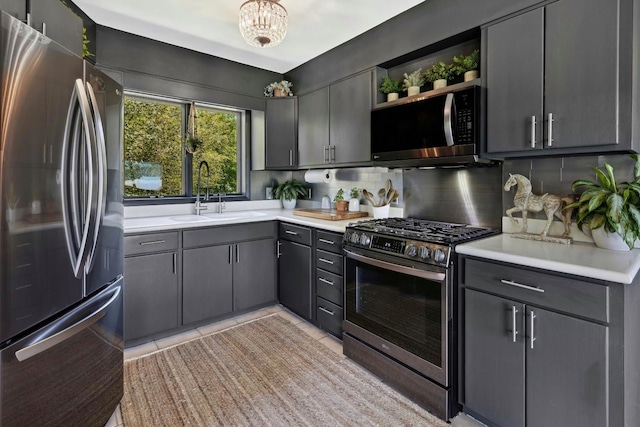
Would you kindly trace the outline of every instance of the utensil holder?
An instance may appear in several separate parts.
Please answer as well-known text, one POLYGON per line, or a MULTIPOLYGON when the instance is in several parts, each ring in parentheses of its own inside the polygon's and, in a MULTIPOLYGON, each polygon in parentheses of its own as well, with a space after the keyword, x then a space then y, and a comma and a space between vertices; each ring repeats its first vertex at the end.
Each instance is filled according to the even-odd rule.
POLYGON ((373 216, 375 219, 382 218, 388 218, 389 216, 390 208, 390 204, 388 204, 383 206, 377 207, 372 207, 373 212, 373 216))

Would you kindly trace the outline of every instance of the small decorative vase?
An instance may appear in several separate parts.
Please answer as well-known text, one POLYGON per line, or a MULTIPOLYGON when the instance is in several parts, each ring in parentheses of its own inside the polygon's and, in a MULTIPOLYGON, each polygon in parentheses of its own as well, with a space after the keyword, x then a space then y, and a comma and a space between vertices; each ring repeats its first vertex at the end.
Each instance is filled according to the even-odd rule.
POLYGON ((389 216, 390 208, 390 204, 388 204, 383 206, 377 207, 372 207, 373 211, 373 216, 375 219, 382 218, 388 218, 389 216))
POLYGON ((348 210, 351 212, 358 212, 360 209, 360 203, 359 199, 355 198, 351 199, 350 198, 348 205, 348 210))
POLYGON ((284 97, 285 95, 284 91, 281 89, 276 88, 273 92, 274 97, 284 97))
POLYGON ((399 98, 399 94, 394 92, 395 93, 388 93, 387 96, 387 102, 394 101, 398 99, 399 98))
POLYGON ((411 86, 407 89, 408 92, 408 96, 418 95, 420 92, 420 87, 418 86, 411 86))
POLYGON ((471 70, 464 73, 464 82, 467 82, 478 78, 478 70, 471 70))
POLYGON ((282 202, 284 209, 288 209, 289 210, 294 209, 296 205, 297 199, 293 199, 289 200, 283 198, 282 201, 282 202))
POLYGON ((443 88, 447 86, 447 80, 445 79, 438 79, 433 82, 433 86, 434 90, 443 88))
POLYGON ((347 211, 348 203, 348 201, 343 200, 335 203, 336 205, 336 210, 340 212, 344 212, 347 211))
POLYGON ((324 196, 321 203, 322 209, 330 209, 331 207, 331 202, 329 197, 328 196, 324 196))
POLYGON ((594 241, 596 245, 601 248, 606 249, 618 251, 629 251, 630 249, 618 233, 610 233, 606 231, 604 227, 600 227, 595 229, 591 230, 594 241))
POLYGON ((17 221, 18 219, 18 212, 16 208, 7 208, 6 211, 6 218, 7 222, 12 223, 17 221))

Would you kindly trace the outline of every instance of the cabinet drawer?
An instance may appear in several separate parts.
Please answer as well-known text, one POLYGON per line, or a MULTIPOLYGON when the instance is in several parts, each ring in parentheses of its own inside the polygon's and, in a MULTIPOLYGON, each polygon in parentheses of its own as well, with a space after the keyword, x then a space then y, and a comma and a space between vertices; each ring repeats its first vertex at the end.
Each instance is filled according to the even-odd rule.
POLYGON ((280 223, 279 228, 279 238, 303 244, 309 246, 312 244, 311 229, 285 223, 280 223))
POLYGON ((159 233, 140 235, 124 236, 125 250, 125 256, 141 254, 166 251, 178 249, 178 232, 170 232, 166 233, 159 233))
POLYGON ((316 289, 317 295, 340 306, 343 306, 343 280, 342 276, 317 268, 316 273, 316 289))
POLYGON ((317 311, 316 315, 318 327, 342 339, 342 332, 343 310, 341 307, 323 299, 324 298, 317 297, 317 311))
POLYGON ((468 287, 487 291, 520 301, 605 322, 609 321, 608 311, 609 291, 608 286, 531 270, 517 266, 510 266, 472 259, 465 258, 463 284, 468 287))
POLYGON ((274 226, 275 222, 259 222, 255 223, 246 223, 241 225, 221 226, 217 226, 193 230, 187 230, 183 231, 183 248, 190 248, 208 246, 229 243, 235 243, 250 240, 259 240, 265 238, 273 238, 275 234, 274 226))
POLYGON ((339 254, 342 254, 342 241, 343 235, 341 234, 325 232, 321 231, 316 231, 316 247, 323 250, 339 254))
POLYGON ((320 250, 316 250, 316 264, 317 268, 329 271, 336 274, 341 275, 343 274, 343 256, 338 254, 333 253, 320 250))

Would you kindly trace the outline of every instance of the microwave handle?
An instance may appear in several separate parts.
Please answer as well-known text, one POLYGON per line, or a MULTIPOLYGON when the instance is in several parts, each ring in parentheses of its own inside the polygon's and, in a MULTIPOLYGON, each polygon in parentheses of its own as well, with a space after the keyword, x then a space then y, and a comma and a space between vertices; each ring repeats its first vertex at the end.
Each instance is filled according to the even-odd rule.
POLYGON ((453 120, 452 122, 454 111, 454 93, 448 93, 446 97, 444 108, 444 129, 445 139, 448 146, 454 146, 453 129, 453 120))

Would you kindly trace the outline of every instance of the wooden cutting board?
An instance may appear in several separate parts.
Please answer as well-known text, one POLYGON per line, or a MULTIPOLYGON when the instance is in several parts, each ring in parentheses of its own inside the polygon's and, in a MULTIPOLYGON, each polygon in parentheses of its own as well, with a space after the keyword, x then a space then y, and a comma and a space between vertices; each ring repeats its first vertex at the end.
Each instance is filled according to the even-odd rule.
POLYGON ((368 216, 368 212, 359 212, 339 211, 332 209, 294 209, 293 214, 295 215, 308 217, 327 220, 335 221, 340 220, 345 220, 364 217, 368 216))

